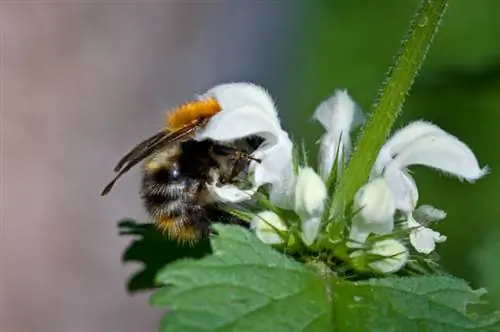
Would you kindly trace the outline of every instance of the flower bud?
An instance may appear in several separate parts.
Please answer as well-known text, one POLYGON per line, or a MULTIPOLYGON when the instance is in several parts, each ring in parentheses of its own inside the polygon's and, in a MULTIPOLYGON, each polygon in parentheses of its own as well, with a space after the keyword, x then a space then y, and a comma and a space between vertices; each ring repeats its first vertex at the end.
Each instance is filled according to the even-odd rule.
POLYGON ((357 192, 354 203, 356 209, 359 209, 359 213, 364 219, 376 224, 385 224, 388 220, 392 220, 394 214, 396 209, 395 204, 395 200, 393 194, 384 178, 378 177, 366 184, 357 192))
POLYGON ((316 216, 322 213, 324 207, 324 203, 327 197, 327 190, 323 181, 317 173, 310 167, 300 168, 295 187, 295 210, 299 216, 304 219, 310 219, 307 217, 316 216))
POLYGON ((303 242, 308 246, 310 246, 315 240, 318 234, 320 225, 321 223, 321 218, 319 217, 314 217, 302 222, 301 225, 301 237, 303 242))
POLYGON ((374 243, 370 250, 356 250, 350 254, 351 264, 356 270, 361 271, 372 270, 379 273, 387 274, 396 272, 402 268, 407 262, 409 255, 408 249, 398 241, 394 239, 387 239, 374 243))
POLYGON ((255 215, 254 215, 251 221, 251 226, 254 230, 257 237, 263 242, 267 244, 280 244, 284 243, 283 235, 287 230, 287 226, 279 216, 275 213, 271 211, 263 211, 255 215))
POLYGON ((377 272, 387 274, 396 272, 402 268, 406 264, 409 255, 408 250, 405 246, 398 241, 394 239, 387 239, 374 243, 373 247, 367 252, 373 255, 384 256, 374 258, 369 264, 370 267, 377 272))
POLYGON ((364 185, 357 193, 354 200, 354 206, 355 216, 353 217, 351 230, 349 238, 354 241, 349 242, 348 246, 352 248, 361 247, 366 240, 370 233, 383 234, 389 233, 393 230, 394 224, 394 215, 396 210, 395 199, 387 183, 384 178, 378 177, 364 185))

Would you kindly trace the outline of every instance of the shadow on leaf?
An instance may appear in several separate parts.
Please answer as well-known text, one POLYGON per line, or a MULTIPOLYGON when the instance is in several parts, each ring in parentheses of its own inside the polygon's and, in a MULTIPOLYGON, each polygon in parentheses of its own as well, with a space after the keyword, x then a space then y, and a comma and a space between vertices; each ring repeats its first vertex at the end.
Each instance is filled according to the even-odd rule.
POLYGON ((133 236, 134 238, 130 244, 124 251, 122 258, 122 263, 137 262, 143 264, 143 268, 131 276, 127 281, 126 288, 129 293, 134 293, 153 289, 157 287, 154 282, 154 278, 158 271, 166 265, 176 260, 183 258, 199 258, 211 252, 211 248, 208 239, 192 246, 179 244, 168 238, 154 227, 152 223, 138 223, 136 220, 126 219, 118 222, 119 232, 120 236, 133 236))

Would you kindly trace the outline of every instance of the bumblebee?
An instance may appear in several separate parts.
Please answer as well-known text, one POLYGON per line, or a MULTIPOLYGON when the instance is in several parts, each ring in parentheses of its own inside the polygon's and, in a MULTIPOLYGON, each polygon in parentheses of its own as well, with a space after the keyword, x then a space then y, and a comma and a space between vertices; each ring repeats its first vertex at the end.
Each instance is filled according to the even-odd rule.
POLYGON ((114 170, 118 175, 105 187, 101 195, 106 195, 120 177, 136 165, 144 161, 142 169, 141 197, 145 208, 159 230, 163 231, 167 236, 178 242, 193 244, 209 234, 212 221, 243 224, 243 222, 220 209, 219 203, 208 190, 207 183, 230 184, 241 180, 248 170, 250 161, 261 162, 250 154, 262 143, 262 139, 253 137, 236 142, 220 144, 209 140, 197 141, 193 139, 197 131, 205 126, 212 116, 218 113, 221 109, 217 101, 213 97, 186 103, 167 113, 165 129, 140 143, 136 146, 120 160, 114 170))

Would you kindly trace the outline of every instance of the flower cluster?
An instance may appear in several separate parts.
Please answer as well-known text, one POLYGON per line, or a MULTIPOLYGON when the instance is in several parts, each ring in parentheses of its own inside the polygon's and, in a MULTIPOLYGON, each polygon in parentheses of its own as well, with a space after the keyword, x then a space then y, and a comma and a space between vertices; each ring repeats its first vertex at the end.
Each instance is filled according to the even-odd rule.
POLYGON ((339 90, 317 107, 312 117, 326 129, 320 140, 317 171, 294 158, 296 147, 282 128, 274 102, 265 89, 249 83, 234 83, 216 86, 203 95, 217 99, 222 108, 221 112, 214 116, 196 138, 200 140, 209 139, 221 142, 235 141, 250 136, 260 136, 264 141, 253 154, 263 162, 250 164, 250 180, 253 185, 252 189, 241 189, 236 185, 219 185, 215 183, 209 185, 211 191, 221 202, 236 203, 256 201, 261 188, 266 187, 267 208, 255 212, 250 219, 251 226, 258 238, 268 244, 280 246, 299 243, 309 250, 322 250, 322 239, 326 238, 329 245, 336 245, 335 254, 341 260, 348 261, 357 269, 367 269, 381 273, 393 273, 404 267, 412 251, 416 255, 427 255, 434 251, 436 243, 445 241, 446 237, 429 227, 432 223, 447 217, 445 212, 428 205, 418 206, 418 188, 408 168, 414 165, 423 165, 472 183, 487 173, 487 168, 481 168, 473 152, 460 140, 433 124, 423 121, 415 121, 394 133, 381 148, 367 183, 359 189, 352 203, 352 209, 338 216, 329 214, 328 203, 335 192, 335 186, 329 186, 330 180, 339 181, 352 150, 351 131, 364 122, 363 113, 345 90, 339 90), (334 241, 327 230, 331 224, 336 224, 337 234, 341 241, 334 241))

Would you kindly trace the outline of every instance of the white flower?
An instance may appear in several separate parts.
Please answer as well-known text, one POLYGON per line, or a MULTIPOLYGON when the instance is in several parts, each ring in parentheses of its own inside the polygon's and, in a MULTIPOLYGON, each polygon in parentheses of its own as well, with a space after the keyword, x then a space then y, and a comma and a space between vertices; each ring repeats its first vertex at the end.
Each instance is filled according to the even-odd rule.
POLYGON ((254 231, 257 237, 263 242, 267 244, 279 244, 284 243, 282 235, 287 231, 287 227, 281 218, 275 213, 271 211, 263 211, 255 215, 254 215, 251 221, 251 227, 254 231))
POLYGON ((407 171, 407 167, 414 165, 424 165, 454 176, 472 182, 482 177, 488 172, 488 167, 480 168, 476 157, 467 145, 435 125, 422 121, 416 121, 396 132, 384 145, 379 154, 373 170, 373 176, 383 175, 387 180, 396 197, 397 208, 402 211, 408 213, 414 210, 418 199, 418 191, 414 181, 407 171))
POLYGON ((354 210, 355 214, 353 218, 349 237, 351 241, 348 242, 348 246, 352 248, 361 247, 371 233, 382 234, 387 234, 393 231, 394 225, 394 215, 396 210, 395 201, 393 194, 384 178, 379 177, 372 180, 359 189, 354 198, 354 210))
POLYGON ((295 187, 295 200, 294 209, 301 220, 301 228, 302 232, 301 236, 303 241, 306 245, 311 245, 314 241, 318 233, 321 221, 321 217, 324 210, 325 201, 327 197, 327 189, 323 181, 315 171, 311 167, 306 167, 299 170, 295 187))
POLYGON ((336 90, 334 94, 320 104, 316 109, 313 116, 316 120, 322 124, 326 131, 320 141, 319 164, 320 175, 326 181, 333 166, 334 161, 337 159, 338 163, 338 175, 342 170, 344 161, 350 157, 351 147, 350 130, 364 121, 364 115, 349 95, 346 90, 336 90))
POLYGON ((396 198, 396 207, 406 215, 407 226, 412 229, 410 233, 410 240, 415 249, 419 252, 428 254, 435 249, 435 243, 446 241, 446 237, 437 232, 422 226, 413 216, 413 212, 419 210, 419 214, 425 214, 428 221, 445 218, 445 213, 429 206, 415 210, 419 198, 417 186, 406 168, 412 165, 424 165, 441 171, 447 174, 472 182, 482 177, 488 172, 488 167, 480 168, 477 159, 469 147, 459 140, 433 124, 421 121, 416 121, 395 133, 383 146, 374 167, 372 176, 384 176, 396 198))
POLYGON ((429 228, 423 226, 420 222, 425 223, 425 222, 436 221, 446 218, 446 213, 431 206, 427 205, 422 205, 415 210, 413 214, 409 214, 407 217, 406 227, 411 229, 410 232, 410 241, 413 247, 420 253, 428 254, 435 250, 436 243, 441 243, 446 241, 447 237, 429 228))
POLYGON ((294 177, 292 157, 292 151, 293 145, 288 135, 281 127, 279 119, 273 100, 263 88, 249 83, 231 83, 216 86, 205 93, 200 98, 214 97, 221 107, 221 111, 212 117, 208 122, 205 128, 198 132, 195 139, 200 140, 210 139, 219 142, 229 142, 252 136, 260 136, 265 140, 252 155, 261 160, 261 164, 254 161, 250 162, 251 180, 256 188, 242 193, 233 184, 211 189, 213 193, 219 196, 220 200, 228 202, 240 202, 246 197, 250 198, 252 193, 260 186, 266 184, 271 184, 272 199, 278 206, 281 200, 287 202, 282 196, 291 194, 294 183, 294 177))
POLYGON ((372 262, 369 263, 369 266, 374 270, 381 273, 387 274, 396 272, 402 268, 406 264, 409 255, 408 250, 405 246, 398 241, 393 239, 387 239, 385 240, 379 241, 373 244, 372 248, 368 252, 369 254, 381 256, 380 258, 374 258, 372 262))
MULTIPOLYGON (((422 226, 413 215, 416 210, 419 195, 417 185, 407 169, 413 165, 423 165, 467 181, 472 182, 484 176, 488 171, 487 167, 481 168, 474 154, 467 145, 435 125, 424 121, 415 121, 394 133, 382 147, 372 170, 371 180, 384 179, 392 195, 387 194, 383 186, 372 190, 381 190, 384 195, 369 194, 364 187, 359 191, 356 204, 366 205, 364 209, 354 217, 350 237, 353 242, 349 245, 360 246, 366 240, 370 233, 384 233, 392 230, 393 224, 392 218, 384 221, 379 218, 380 215, 387 216, 392 204, 406 216, 408 227, 412 228, 410 235, 411 243, 418 252, 429 253, 433 251, 436 243, 443 242, 446 237, 428 228, 422 226), (370 203, 378 200, 379 204, 370 203)), ((351 145, 349 134, 353 127, 360 123, 359 110, 346 91, 336 91, 334 95, 318 106, 314 116, 325 128, 326 132, 322 138, 319 156, 322 177, 326 179, 336 157, 337 150, 339 153, 338 163, 344 163, 350 153, 351 145)), ((444 218, 444 212, 440 211, 434 218, 440 219, 444 218)), ((435 214, 440 210, 433 209, 435 214)))

